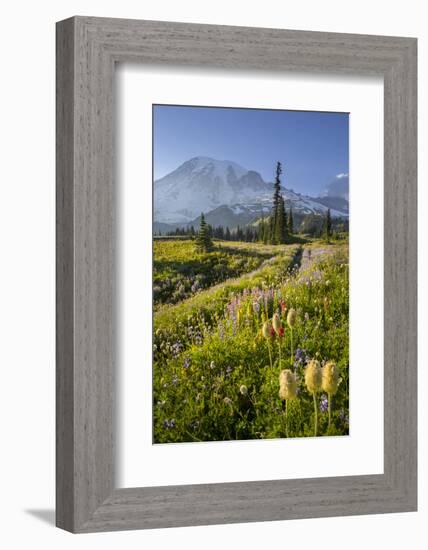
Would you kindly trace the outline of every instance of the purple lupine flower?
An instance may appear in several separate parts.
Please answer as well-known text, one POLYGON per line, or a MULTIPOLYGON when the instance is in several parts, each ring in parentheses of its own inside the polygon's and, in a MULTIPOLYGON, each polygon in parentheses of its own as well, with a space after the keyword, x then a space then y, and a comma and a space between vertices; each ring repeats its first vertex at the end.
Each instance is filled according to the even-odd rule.
POLYGON ((299 364, 303 364, 305 363, 307 358, 306 355, 306 349, 303 349, 299 347, 296 349, 295 356, 295 362, 297 362, 299 364))
POLYGON ((176 341, 171 347, 171 351, 173 355, 175 358, 178 357, 178 356, 182 350, 183 346, 180 340, 176 341))
POLYGON ((328 400, 327 396, 323 395, 321 398, 319 406, 321 412, 325 413, 328 409, 328 400))
POLYGON ((304 351, 299 347, 296 349, 295 356, 296 361, 300 361, 304 360, 304 355, 305 357, 304 351))
POLYGON ((174 428, 176 423, 175 419, 170 419, 172 420, 165 419, 163 422, 163 424, 164 428, 168 429, 172 429, 174 428))
POLYGON ((183 365, 185 369, 189 368, 191 361, 189 357, 185 357, 184 361, 184 365, 183 365))

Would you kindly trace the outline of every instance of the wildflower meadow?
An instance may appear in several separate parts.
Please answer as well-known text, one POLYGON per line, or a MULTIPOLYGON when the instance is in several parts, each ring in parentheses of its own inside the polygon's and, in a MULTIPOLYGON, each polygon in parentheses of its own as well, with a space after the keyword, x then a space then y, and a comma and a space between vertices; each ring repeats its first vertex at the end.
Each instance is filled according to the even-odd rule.
POLYGON ((153 417, 154 443, 217 441, 347 435, 349 431, 349 272, 347 243, 310 240, 302 243, 272 245, 217 240, 209 250, 201 251, 191 239, 155 240, 154 245, 153 417))

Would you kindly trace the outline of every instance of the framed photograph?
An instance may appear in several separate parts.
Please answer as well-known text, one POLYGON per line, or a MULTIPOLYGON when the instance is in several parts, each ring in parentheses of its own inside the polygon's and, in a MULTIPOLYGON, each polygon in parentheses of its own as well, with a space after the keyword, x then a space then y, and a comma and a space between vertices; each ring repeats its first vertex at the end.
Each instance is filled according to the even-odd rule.
POLYGON ((57 23, 57 525, 65 530, 83 532, 277 520, 314 517, 412 511, 417 508, 416 235, 416 39, 129 20, 75 17, 57 23))

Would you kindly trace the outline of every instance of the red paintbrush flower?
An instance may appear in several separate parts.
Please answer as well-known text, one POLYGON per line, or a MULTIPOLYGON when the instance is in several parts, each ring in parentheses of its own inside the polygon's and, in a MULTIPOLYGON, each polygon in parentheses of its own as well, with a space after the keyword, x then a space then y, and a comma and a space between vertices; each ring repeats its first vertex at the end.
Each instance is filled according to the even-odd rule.
POLYGON ((274 329, 272 326, 270 330, 270 335, 272 338, 275 337, 275 333, 276 334, 274 329))
POLYGON ((284 335, 284 328, 281 326, 278 331, 278 335, 279 337, 283 337, 284 335))

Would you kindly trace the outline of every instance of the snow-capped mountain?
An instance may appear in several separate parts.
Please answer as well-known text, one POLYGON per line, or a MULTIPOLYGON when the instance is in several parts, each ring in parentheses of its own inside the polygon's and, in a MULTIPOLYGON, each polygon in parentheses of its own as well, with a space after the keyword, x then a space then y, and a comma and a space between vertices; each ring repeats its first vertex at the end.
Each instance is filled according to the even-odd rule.
MULTIPOLYGON (((205 213, 208 223, 232 227, 248 223, 269 213, 272 205, 273 183, 264 181, 258 172, 246 169, 232 161, 215 159, 207 157, 195 157, 184 163, 171 173, 154 182, 154 217, 155 227, 167 224, 173 226, 196 225, 201 212, 205 213)), ((282 192, 287 208, 292 207, 296 214, 325 213, 329 206, 317 199, 282 188, 282 192)), ((340 209, 331 208, 331 215, 335 217, 347 217, 347 205, 341 205, 340 209)))
POLYGON ((272 185, 264 182, 259 173, 246 169, 231 161, 221 161, 206 157, 195 157, 184 163, 171 173, 154 182, 154 219, 158 222, 171 223, 188 222, 196 218, 202 212, 208 212, 222 205, 243 204, 260 200, 272 194, 272 185))

